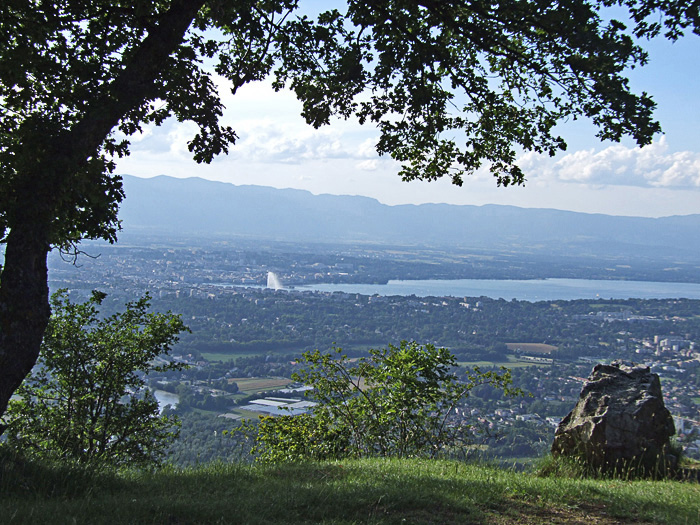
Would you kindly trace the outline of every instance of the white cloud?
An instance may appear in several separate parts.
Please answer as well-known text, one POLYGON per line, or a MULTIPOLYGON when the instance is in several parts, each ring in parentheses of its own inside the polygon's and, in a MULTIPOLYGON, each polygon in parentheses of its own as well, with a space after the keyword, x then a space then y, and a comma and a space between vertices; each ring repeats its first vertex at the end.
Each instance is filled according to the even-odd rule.
POLYGON ((356 168, 360 170, 367 171, 376 171, 378 167, 378 159, 369 159, 363 161, 356 164, 356 168))
MULTIPOLYGON (((221 124, 231 126, 239 137, 229 151, 229 159, 218 157, 216 163, 248 161, 265 164, 298 164, 316 160, 338 159, 363 160, 376 159, 376 129, 369 127, 363 128, 356 121, 335 120, 332 126, 315 129, 308 125, 300 115, 301 105, 290 91, 274 92, 269 81, 245 85, 232 97, 226 81, 217 76, 213 77, 226 108, 221 119, 221 124)), ((160 128, 146 126, 143 135, 132 141, 132 151, 152 154, 169 153, 178 157, 191 156, 187 149, 187 142, 193 138, 197 132, 196 126, 188 122, 182 123, 170 117, 160 128)))
POLYGON ((665 136, 660 140, 642 148, 628 147, 617 144, 598 151, 591 149, 577 151, 555 160, 531 152, 524 155, 518 160, 530 181, 553 181, 584 184, 599 186, 634 186, 652 188, 687 189, 700 189, 700 153, 687 151, 670 152, 665 136))
POLYGON ((343 146, 342 135, 333 129, 325 129, 315 130, 302 125, 298 126, 275 122, 270 119, 242 122, 239 128, 246 131, 240 133, 240 137, 235 146, 231 148, 230 155, 233 160, 239 160, 244 159, 264 163, 272 163, 297 164, 312 160, 347 158, 352 157, 352 152, 343 146))
MULTIPOLYGON (((141 131, 135 133, 128 138, 131 143, 138 143, 148 139, 153 136, 154 130, 154 126, 143 126, 141 131)), ((125 138, 122 133, 118 133, 120 138, 125 138)))
POLYGON ((359 146, 357 150, 357 157, 362 158, 372 159, 377 157, 376 147, 377 139, 372 137, 363 141, 359 146))
POLYGON ((197 132, 197 126, 189 122, 178 122, 176 119, 172 118, 165 121, 161 126, 149 125, 144 127, 141 133, 130 136, 128 139, 131 143, 131 150, 135 153, 140 153, 144 152, 153 154, 168 153, 179 157, 186 156, 191 158, 191 154, 187 148, 187 142, 193 138, 197 132))

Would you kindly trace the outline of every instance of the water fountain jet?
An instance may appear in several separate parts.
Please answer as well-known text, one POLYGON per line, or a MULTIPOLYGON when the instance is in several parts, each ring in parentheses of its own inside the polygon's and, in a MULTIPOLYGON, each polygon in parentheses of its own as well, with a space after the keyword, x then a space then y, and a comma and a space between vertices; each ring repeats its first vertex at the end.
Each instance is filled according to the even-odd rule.
POLYGON ((274 290, 279 290, 283 289, 282 283, 278 276, 273 272, 269 271, 267 275, 267 283, 266 288, 274 290))

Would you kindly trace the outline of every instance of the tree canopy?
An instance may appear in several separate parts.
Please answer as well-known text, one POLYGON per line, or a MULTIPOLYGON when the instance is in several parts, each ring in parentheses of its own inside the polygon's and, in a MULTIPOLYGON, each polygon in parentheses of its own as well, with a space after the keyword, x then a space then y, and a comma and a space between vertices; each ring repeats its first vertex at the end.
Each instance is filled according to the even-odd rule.
POLYGON ((635 39, 658 36, 675 39, 687 32, 700 32, 697 3, 660 0, 506 0, 501 2, 453 0, 350 0, 312 19, 300 13, 297 0, 191 0, 81 1, 5 0, 0 9, 0 241, 6 245, 0 285, 0 411, 35 362, 49 315, 46 255, 51 248, 72 249, 83 237, 115 241, 119 226, 117 209, 124 196, 120 178, 113 173, 115 158, 129 154, 129 137, 148 124, 160 124, 170 116, 197 124, 198 131, 188 144, 195 161, 208 162, 234 145, 237 133, 220 121, 223 107, 212 75, 226 78, 233 93, 247 83, 271 77, 276 89, 291 88, 303 104, 302 117, 315 128, 330 123, 333 117, 356 118, 379 128, 378 152, 390 155, 401 163, 403 180, 449 178, 457 184, 480 167, 487 165, 501 185, 520 184, 525 178, 515 161, 517 148, 551 154, 566 147, 554 126, 563 119, 590 118, 602 139, 618 140, 626 134, 645 145, 660 128, 652 114, 654 103, 646 93, 632 94, 624 72, 646 62, 646 54, 635 39))

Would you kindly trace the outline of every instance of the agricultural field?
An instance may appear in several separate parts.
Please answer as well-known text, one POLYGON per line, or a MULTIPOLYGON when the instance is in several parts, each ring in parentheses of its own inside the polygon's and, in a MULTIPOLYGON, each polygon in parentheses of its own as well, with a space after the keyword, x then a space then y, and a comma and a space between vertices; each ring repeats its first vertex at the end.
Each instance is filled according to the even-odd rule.
POLYGON ((252 394, 283 388, 291 384, 293 380, 286 378, 275 378, 255 377, 253 378, 232 378, 231 381, 235 382, 238 386, 240 391, 248 394, 252 394))
POLYGON ((508 361, 487 361, 483 360, 479 361, 459 361, 457 365, 464 367, 471 368, 475 366, 482 368, 496 368, 505 367, 510 369, 517 368, 523 368, 535 366, 547 366, 542 363, 532 362, 520 361, 514 356, 508 356, 508 361))
POLYGON ((556 346, 547 344, 533 343, 506 343, 507 348, 511 351, 521 351, 525 353, 549 354, 559 349, 556 346))
POLYGON ((234 363, 237 359, 244 358, 258 357, 261 355, 283 356, 286 360, 292 360, 298 357, 302 352, 301 348, 297 350, 287 349, 283 349, 281 350, 270 350, 263 352, 253 350, 244 352, 225 353, 221 352, 200 352, 202 358, 210 362, 234 363))

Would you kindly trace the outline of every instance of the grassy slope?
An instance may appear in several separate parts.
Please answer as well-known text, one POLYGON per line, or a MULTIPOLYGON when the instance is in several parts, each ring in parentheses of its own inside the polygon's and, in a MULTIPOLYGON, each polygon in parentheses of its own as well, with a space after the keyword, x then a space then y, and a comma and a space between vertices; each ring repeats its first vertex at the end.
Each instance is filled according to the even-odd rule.
POLYGON ((545 478, 484 466, 441 461, 411 460, 368 460, 269 466, 221 465, 177 472, 171 471, 96 476, 78 469, 45 467, 5 459, 0 480, 0 523, 110 523, 204 524, 223 523, 250 524, 281 523, 390 523, 462 524, 467 523, 524 524, 537 523, 589 524, 640 523, 700 524, 700 485, 695 483, 609 480, 603 481, 545 478))

